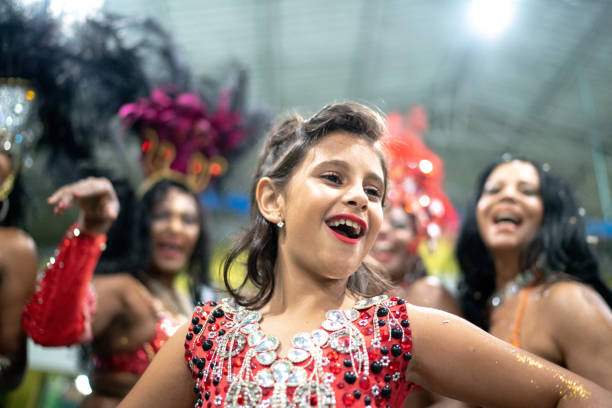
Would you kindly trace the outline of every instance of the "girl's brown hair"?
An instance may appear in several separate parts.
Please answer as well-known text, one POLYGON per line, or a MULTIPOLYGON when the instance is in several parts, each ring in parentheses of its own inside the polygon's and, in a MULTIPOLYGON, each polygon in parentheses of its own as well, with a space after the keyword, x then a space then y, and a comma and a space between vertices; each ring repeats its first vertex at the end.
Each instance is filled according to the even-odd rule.
MULTIPOLYGON (((345 102, 326 106, 309 119, 305 120, 297 114, 293 114, 278 123, 269 133, 259 157, 250 194, 251 205, 250 216, 250 226, 238 239, 228 254, 223 265, 223 273, 225 285, 230 294, 242 305, 258 308, 266 304, 272 296, 275 286, 274 265, 276 260, 278 235, 277 226, 264 218, 259 211, 255 198, 256 185, 262 177, 269 177, 281 190, 288 183, 293 171, 301 162, 312 146, 334 131, 342 131, 350 133, 373 144, 381 139, 386 133, 385 123, 381 115, 366 106, 352 102, 345 102), (247 272, 243 282, 236 288, 232 288, 229 283, 229 273, 231 266, 243 252, 247 254, 246 266, 247 272), (241 293, 249 280, 255 287, 257 292, 247 295, 241 293)), ((348 290, 360 296, 373 296, 384 292, 391 288, 381 273, 370 262, 363 262, 357 271, 348 280, 348 290)), ((380 156, 384 174, 385 192, 387 180, 387 168, 384 156, 381 151, 380 156)))

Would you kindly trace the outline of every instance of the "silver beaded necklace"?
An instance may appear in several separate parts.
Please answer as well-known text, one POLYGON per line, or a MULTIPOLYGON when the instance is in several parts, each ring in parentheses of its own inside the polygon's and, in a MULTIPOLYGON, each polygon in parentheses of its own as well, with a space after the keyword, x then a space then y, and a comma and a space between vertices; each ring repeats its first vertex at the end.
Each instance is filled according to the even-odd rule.
POLYGON ((497 308, 503 303, 506 298, 511 296, 516 293, 520 290, 530 285, 534 282, 536 275, 533 269, 530 268, 519 274, 512 280, 507 283, 504 287, 494 292, 490 298, 490 303, 492 307, 497 308))

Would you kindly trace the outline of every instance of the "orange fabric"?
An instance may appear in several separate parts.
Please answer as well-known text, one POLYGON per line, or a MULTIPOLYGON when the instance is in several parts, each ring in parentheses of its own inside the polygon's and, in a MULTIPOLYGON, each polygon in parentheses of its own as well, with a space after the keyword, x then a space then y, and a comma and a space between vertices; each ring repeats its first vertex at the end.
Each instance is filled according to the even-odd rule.
POLYGON ((520 331, 520 327, 524 313, 528 297, 528 296, 532 287, 533 286, 529 286, 522 291, 519 307, 514 324, 511 344, 518 347, 521 347, 521 343, 519 337, 520 331))

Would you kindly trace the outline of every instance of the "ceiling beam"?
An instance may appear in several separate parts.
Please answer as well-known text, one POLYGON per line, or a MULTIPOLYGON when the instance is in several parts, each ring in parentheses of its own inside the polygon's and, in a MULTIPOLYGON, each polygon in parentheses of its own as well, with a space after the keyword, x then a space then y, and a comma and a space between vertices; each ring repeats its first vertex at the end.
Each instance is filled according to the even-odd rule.
POLYGON ((535 121, 539 120, 547 111, 551 105, 551 101, 555 100, 560 89, 574 78, 576 78, 580 67, 584 66, 590 50, 602 37, 612 19, 612 2, 603 2, 602 9, 596 13, 596 16, 590 25, 567 55, 559 67, 546 83, 534 97, 525 112, 523 120, 517 125, 517 131, 521 133, 528 128, 535 121))

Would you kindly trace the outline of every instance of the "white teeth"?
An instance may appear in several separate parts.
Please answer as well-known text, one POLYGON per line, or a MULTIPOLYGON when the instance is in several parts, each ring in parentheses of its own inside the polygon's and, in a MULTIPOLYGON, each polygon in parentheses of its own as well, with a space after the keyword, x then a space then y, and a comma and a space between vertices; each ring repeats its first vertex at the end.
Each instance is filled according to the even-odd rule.
POLYGON ((519 217, 512 213, 503 212, 496 215, 494 219, 495 222, 507 221, 512 222, 516 224, 518 224, 519 220, 519 217))
POLYGON ((339 218, 341 219, 336 219, 332 221, 328 224, 330 227, 336 227, 340 225, 345 225, 353 229, 354 229, 356 234, 360 234, 361 232, 361 226, 356 222, 350 221, 352 220, 345 219, 339 218))

